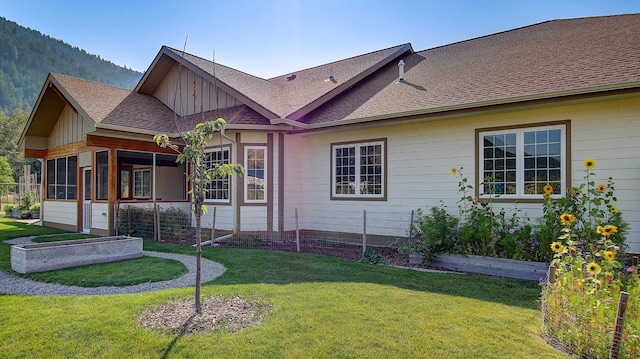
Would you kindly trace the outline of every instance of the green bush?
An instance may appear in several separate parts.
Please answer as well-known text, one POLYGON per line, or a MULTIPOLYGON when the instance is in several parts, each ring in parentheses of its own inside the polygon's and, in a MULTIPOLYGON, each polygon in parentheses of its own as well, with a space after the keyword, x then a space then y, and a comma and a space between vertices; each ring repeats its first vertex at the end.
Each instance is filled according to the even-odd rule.
POLYGON ((379 265, 386 265, 387 263, 384 257, 381 254, 374 252, 373 248, 367 247, 363 256, 358 262, 365 263, 379 265))
POLYGON ((32 191, 28 191, 24 193, 23 194, 20 200, 20 204, 19 209, 24 210, 29 210, 30 207, 35 203, 36 203, 35 197, 35 193, 32 191))
POLYGON ((3 209, 8 216, 10 216, 18 209, 16 205, 12 204, 5 204, 3 207, 3 209))

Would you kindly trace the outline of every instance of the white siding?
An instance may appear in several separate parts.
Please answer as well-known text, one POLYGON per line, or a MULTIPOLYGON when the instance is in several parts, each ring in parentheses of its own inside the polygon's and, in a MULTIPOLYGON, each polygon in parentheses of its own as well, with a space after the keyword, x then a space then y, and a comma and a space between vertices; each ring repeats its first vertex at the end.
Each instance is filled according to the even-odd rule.
POLYGON ((242 104, 236 99, 218 87, 214 92, 214 85, 196 74, 190 70, 182 67, 179 74, 178 70, 179 66, 175 65, 166 76, 154 94, 154 96, 175 112, 180 116, 184 116, 201 112, 201 108, 206 111, 231 107, 242 104), (196 98, 194 103, 194 89, 196 98), (195 81, 195 90, 194 87, 194 79, 195 81))
POLYGON ((244 206, 240 208, 241 226, 240 231, 267 231, 267 206, 244 206))
POLYGON ((105 203, 92 203, 92 229, 109 230, 109 219, 110 221, 109 212, 109 204, 105 203))
POLYGON ((42 209, 42 217, 43 221, 73 226, 77 226, 78 222, 78 204, 74 201, 44 201, 42 209))
MULTIPOLYGON (((493 127, 567 120, 571 121, 572 186, 579 186, 584 175, 582 162, 587 156, 597 160, 595 181, 605 183, 610 175, 615 181, 619 208, 630 225, 628 240, 632 252, 640 253, 640 141, 640 101, 635 98, 521 110, 437 121, 429 121, 337 132, 321 133, 287 139, 287 143, 306 150, 287 150, 286 161, 287 191, 285 198, 288 213, 293 211, 292 205, 302 209, 304 218, 339 218, 346 223, 335 225, 339 228, 312 228, 323 230, 351 230, 361 225, 363 209, 373 213, 382 212, 396 214, 399 218, 413 209, 437 206, 442 200, 453 213, 457 212, 457 201, 460 197, 456 180, 450 174, 451 166, 462 167, 472 184, 475 177, 475 129, 493 127), (338 142, 369 140, 387 138, 387 201, 331 200, 331 157, 330 144, 338 142), (302 186, 301 200, 296 200, 300 186, 302 186)), ((533 218, 541 215, 541 204, 517 204, 521 214, 533 218)), ((515 204, 495 205, 504 208, 510 213, 515 209, 515 204)))

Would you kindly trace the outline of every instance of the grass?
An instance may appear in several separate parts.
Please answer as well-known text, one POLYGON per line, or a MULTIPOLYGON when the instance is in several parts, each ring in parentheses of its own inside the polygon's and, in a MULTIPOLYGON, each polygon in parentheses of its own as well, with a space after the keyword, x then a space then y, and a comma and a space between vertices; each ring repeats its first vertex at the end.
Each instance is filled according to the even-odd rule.
POLYGON ((93 265, 61 269, 53 271, 23 275, 27 278, 43 282, 55 283, 86 287, 113 286, 125 286, 138 284, 146 282, 155 282, 173 279, 187 273, 187 268, 179 261, 155 257, 145 256, 144 257, 117 262, 97 264, 93 265))
MULTIPOLYGON (((184 336, 148 331, 138 325, 138 316, 144 307, 161 305, 172 299, 184 299, 193 297, 193 287, 127 295, 52 297, 0 295, 0 358, 36 357, 59 358, 118 358, 122 357, 153 358, 231 357, 238 358, 445 358, 567 358, 539 339, 540 314, 536 302, 541 292, 536 283, 474 275, 426 273, 365 264, 317 255, 236 249, 207 248, 203 248, 203 257, 223 263, 228 271, 215 281, 202 285, 203 297, 240 295, 248 299, 257 298, 270 303, 271 309, 262 325, 236 333, 221 331, 184 336)), ((195 248, 145 241, 145 250, 195 254, 195 248)))

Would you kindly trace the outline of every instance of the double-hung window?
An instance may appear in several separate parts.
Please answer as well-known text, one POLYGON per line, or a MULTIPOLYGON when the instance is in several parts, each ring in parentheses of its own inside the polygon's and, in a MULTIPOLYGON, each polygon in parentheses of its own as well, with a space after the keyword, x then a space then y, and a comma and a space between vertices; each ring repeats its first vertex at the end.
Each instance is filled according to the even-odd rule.
POLYGON ((76 199, 77 191, 76 182, 77 184, 77 156, 70 156, 47 160, 47 199, 70 200, 76 199))
POLYGON ((133 188, 134 198, 151 198, 151 169, 138 169, 133 171, 133 188))
MULTIPOLYGON (((230 182, 230 178, 226 176, 223 178, 212 178, 207 187, 207 191, 204 198, 209 201, 224 202, 229 202, 230 182)), ((223 148, 204 153, 204 160, 207 170, 213 169, 217 166, 231 163, 230 162, 230 152, 229 148, 223 148)))
POLYGON ((546 185, 551 185, 553 189, 552 195, 562 195, 567 185, 567 165, 566 161, 567 143, 567 125, 563 123, 530 127, 482 130, 478 130, 478 162, 479 168, 477 182, 479 195, 483 198, 494 196, 506 199, 541 199, 546 185))
POLYGON ((331 194, 332 198, 342 198, 383 199, 386 193, 385 182, 385 160, 386 140, 372 140, 372 141, 352 143, 341 143, 332 145, 332 190, 331 194))

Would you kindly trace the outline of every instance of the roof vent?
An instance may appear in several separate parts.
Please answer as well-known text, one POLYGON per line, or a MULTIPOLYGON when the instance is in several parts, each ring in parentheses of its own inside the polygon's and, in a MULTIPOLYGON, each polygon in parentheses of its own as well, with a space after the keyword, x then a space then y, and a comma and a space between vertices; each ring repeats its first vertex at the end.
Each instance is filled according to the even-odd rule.
POLYGON ((398 81, 399 83, 404 82, 404 70, 405 64, 403 60, 400 60, 398 64, 399 72, 399 76, 398 81))
POLYGON ((328 68, 329 74, 329 75, 325 82, 331 82, 336 83, 336 81, 333 74, 333 68, 332 66, 328 68))
POLYGON ((296 74, 289 74, 291 75, 287 75, 286 78, 288 81, 292 81, 293 80, 297 77, 296 74))

